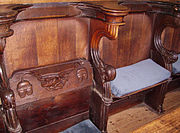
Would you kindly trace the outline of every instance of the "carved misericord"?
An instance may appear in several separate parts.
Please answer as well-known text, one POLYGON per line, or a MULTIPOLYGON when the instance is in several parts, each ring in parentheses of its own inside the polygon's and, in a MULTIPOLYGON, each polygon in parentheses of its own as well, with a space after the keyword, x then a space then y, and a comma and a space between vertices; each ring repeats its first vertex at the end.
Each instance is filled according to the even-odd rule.
POLYGON ((57 90, 62 89, 68 80, 69 78, 69 74, 74 70, 72 69, 70 70, 69 70, 57 73, 52 73, 44 75, 42 75, 34 71, 31 72, 33 76, 34 76, 41 82, 41 86, 48 90, 49 91, 57 90))
POLYGON ((65 85, 70 79, 74 81, 74 79, 78 80, 80 82, 82 82, 88 79, 88 71, 85 66, 85 63, 83 59, 81 59, 77 61, 76 62, 65 65, 64 64, 64 68, 62 65, 54 65, 46 67, 41 67, 33 69, 32 69, 22 72, 17 73, 21 75, 20 78, 21 78, 18 84, 16 89, 18 94, 20 97, 21 98, 25 98, 23 97, 29 96, 33 94, 33 84, 30 83, 31 80, 28 78, 26 77, 25 79, 25 75, 30 75, 34 77, 39 81, 41 86, 49 91, 57 90, 62 89, 65 85), (72 76, 70 77, 69 77, 70 75, 72 76), (72 75, 73 74, 73 77, 72 75))
POLYGON ((28 96, 33 94, 33 90, 32 85, 29 81, 23 79, 18 83, 17 88, 18 96, 19 94, 20 98, 22 98, 26 97, 27 94, 28 96))

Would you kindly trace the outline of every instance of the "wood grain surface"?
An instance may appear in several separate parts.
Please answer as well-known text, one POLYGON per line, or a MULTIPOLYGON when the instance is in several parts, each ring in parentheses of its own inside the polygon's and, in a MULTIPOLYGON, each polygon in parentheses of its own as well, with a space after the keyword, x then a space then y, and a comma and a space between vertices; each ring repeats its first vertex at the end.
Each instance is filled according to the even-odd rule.
POLYGON ((102 51, 99 52, 103 55, 103 60, 108 64, 110 64, 117 68, 125 66, 136 63, 139 61, 149 58, 149 52, 151 44, 151 33, 152 25, 149 17, 145 14, 131 14, 133 15, 128 15, 124 20, 126 24, 124 25, 126 26, 120 26, 119 28, 119 32, 118 39, 111 41, 106 38, 103 38, 103 46, 102 51))
MULTIPOLYGON (((148 107, 143 103, 130 108, 115 114, 110 116, 108 122, 108 132, 111 133, 132 133, 132 132, 137 130, 143 133, 138 129, 142 127, 142 128, 147 124, 153 122, 153 120, 155 120, 179 107, 180 107, 180 88, 177 89, 167 93, 166 98, 165 96, 164 107, 165 111, 164 114, 160 115, 154 112, 148 107)), ((175 118, 171 120, 174 121, 178 119, 179 118, 175 118)), ((158 132, 161 133, 166 133, 164 132, 158 132)), ((145 130, 144 132, 146 133, 145 130)), ((168 131, 167 133, 169 133, 168 131)))
MULTIPOLYGON (((84 0, 0 0, 0 4, 20 4, 35 3, 42 3, 57 2, 81 2, 86 1, 84 0)), ((97 1, 116 1, 114 0, 95 0, 97 1)), ((94 0, 85 0, 87 1, 94 1, 94 0)))
MULTIPOLYGON (((41 3, 56 2, 76 2, 91 1, 95 1, 93 0, 0 0, 0 4, 19 4, 34 3, 41 3)), ((115 0, 95 0, 98 1, 117 1, 115 0)), ((160 0, 163 1, 172 1, 172 2, 177 0, 160 0)), ((159 1, 157 0, 151 0, 154 1, 159 1)), ((140 0, 138 1, 142 1, 144 0, 140 0)), ((133 1, 135 0, 131 0, 133 1)))
POLYGON ((133 133, 140 133, 144 132, 153 133, 176 133, 180 132, 180 107, 176 108, 178 109, 173 110, 173 111, 168 113, 163 116, 162 116, 156 120, 152 121, 152 122, 145 125, 134 131, 133 133))
POLYGON ((5 51, 5 59, 7 74, 9 78, 13 71, 26 68, 42 66, 49 64, 59 63, 81 57, 82 58, 87 58, 88 52, 88 21, 84 19, 76 18, 67 18, 63 19, 61 18, 59 19, 51 19, 39 20, 19 22, 14 24, 11 28, 14 30, 14 35, 8 38, 7 37, 7 41, 5 51))
POLYGON ((162 35, 162 42, 163 42, 165 47, 171 50, 173 50, 177 52, 178 53, 180 53, 180 28, 176 28, 166 27, 163 32, 162 35))
MULTIPOLYGON (((76 16, 80 12, 74 13, 67 8, 63 9, 56 6, 52 8, 47 7, 43 7, 36 10, 36 4, 29 10, 23 11, 11 27, 15 34, 7 39, 3 57, 5 63, 7 75, 10 82, 15 81, 14 87, 12 87, 13 91, 18 90, 16 79, 14 80, 12 75, 18 70, 27 69, 32 70, 32 68, 37 67, 42 68, 50 64, 62 63, 63 62, 78 58, 84 58, 88 59, 89 53, 89 47, 91 32, 90 34, 90 20, 87 18, 80 18, 76 16), (56 13, 56 9, 62 10, 64 11, 56 13)), ((114 10, 103 8, 101 8, 101 12, 95 11, 99 14, 94 16, 94 10, 88 14, 92 17, 98 19, 97 21, 93 18, 91 25, 93 27, 97 27, 93 30, 102 30, 97 28, 98 27, 102 28, 106 32, 110 33, 110 39, 117 38, 116 40, 111 41, 106 38, 102 38, 100 49, 101 56, 105 62, 105 63, 110 64, 116 68, 126 66, 148 58, 151 46, 152 30, 152 23, 148 14, 142 13, 129 14, 123 21, 123 15, 127 15, 125 10, 124 12, 119 11, 120 15, 114 10), (117 31, 119 25, 124 25, 125 20, 126 26, 120 26, 117 31), (119 37, 115 36, 119 31, 119 37), (99 20, 104 21, 98 24, 99 20), (114 24, 115 20, 117 23, 114 24)), ((65 119, 78 114, 83 114, 82 116, 72 119, 72 124, 87 117, 87 113, 89 108, 89 92, 92 84, 87 86, 82 86, 76 82, 81 87, 73 87, 65 88, 70 91, 60 92, 59 93, 53 92, 52 96, 46 94, 45 88, 40 96, 38 93, 33 101, 21 100, 24 96, 20 96, 17 91, 15 94, 16 98, 19 95, 19 101, 17 98, 17 112, 24 131, 26 131, 44 126, 48 126, 52 123, 56 122, 60 120, 62 125, 65 119), (35 99, 38 95, 40 99, 35 99), (27 117, 32 119, 26 119, 27 117)), ((168 29, 163 33, 164 45, 170 49, 175 49, 179 52, 179 29, 168 29)), ((106 111, 106 104, 99 100, 94 98, 98 111, 94 114, 101 114, 99 107, 100 107, 106 111)), ((15 1, 2 1, 5 3, 38 3, 43 1, 41 0, 34 1, 32 0, 25 0, 20 1, 13 0, 15 1)), ((110 72, 113 68, 107 66, 108 80, 113 80, 114 74, 110 72)), ((105 111, 102 119, 98 119, 99 123, 107 120, 106 117, 107 115, 105 111)), ((121 107, 126 109, 127 106, 134 105, 130 100, 126 105, 121 107)), ((105 97, 105 102, 109 104, 112 100, 105 97)), ((59 1, 48 1, 46 0, 42 2, 61 2, 59 1)), ((6 32, 6 24, 2 29, 6 32)), ((135 102, 139 102, 137 94, 135 102)), ((104 129, 106 128, 106 125, 100 126, 104 129)), ((52 83, 55 83, 57 78, 55 78, 52 83)), ((99 40, 95 38, 95 42, 99 42, 99 40)), ((40 84, 39 82, 37 88, 38 90, 40 84)), ((71 1, 64 0, 64 2, 69 2, 71 1)), ((105 73, 100 73, 100 77, 101 76, 105 73)), ((41 82, 42 86, 46 84, 41 82)), ((156 96, 160 97, 157 92, 156 96)), ((1 41, 5 44, 5 40, 1 41)), ((54 127, 53 126, 49 128, 49 130, 54 127)), ((110 93, 105 93, 109 96, 110 93)), ((43 4, 39 4, 41 7, 43 4)), ((12 30, 10 33, 13 34, 12 30)))

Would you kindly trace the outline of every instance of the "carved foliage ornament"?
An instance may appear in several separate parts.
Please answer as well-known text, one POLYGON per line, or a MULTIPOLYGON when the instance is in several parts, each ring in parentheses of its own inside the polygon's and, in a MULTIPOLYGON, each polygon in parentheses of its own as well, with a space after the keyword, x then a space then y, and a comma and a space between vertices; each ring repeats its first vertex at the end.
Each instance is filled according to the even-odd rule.
POLYGON ((48 90, 48 91, 59 90, 57 89, 62 89, 67 81, 68 81, 69 75, 73 70, 71 69, 72 70, 63 71, 65 72, 53 73, 52 75, 52 73, 44 75, 42 75, 34 71, 32 71, 32 74, 41 82, 41 86, 48 90))

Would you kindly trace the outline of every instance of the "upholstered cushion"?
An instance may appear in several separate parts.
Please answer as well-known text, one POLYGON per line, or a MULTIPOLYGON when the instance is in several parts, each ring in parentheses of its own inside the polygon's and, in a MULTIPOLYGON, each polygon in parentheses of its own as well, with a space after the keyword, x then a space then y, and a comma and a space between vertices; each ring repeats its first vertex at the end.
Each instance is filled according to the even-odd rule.
POLYGON ((179 73, 180 73, 180 54, 178 55, 178 59, 173 65, 173 72, 174 74, 179 73))
POLYGON ((170 72, 154 62, 150 59, 147 59, 145 60, 132 65, 116 69, 116 78, 112 81, 111 82, 111 90, 114 95, 118 97, 144 88, 148 87, 164 80, 169 78, 171 74, 170 72))
POLYGON ((85 120, 67 129, 60 133, 101 133, 93 123, 89 120, 85 120))

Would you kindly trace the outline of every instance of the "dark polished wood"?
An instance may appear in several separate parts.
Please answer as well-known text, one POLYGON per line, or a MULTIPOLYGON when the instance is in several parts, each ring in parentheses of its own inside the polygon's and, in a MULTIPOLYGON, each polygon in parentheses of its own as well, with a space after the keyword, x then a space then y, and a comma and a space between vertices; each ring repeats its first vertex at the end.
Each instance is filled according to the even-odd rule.
POLYGON ((96 3, 87 3, 79 4, 77 7, 83 11, 83 16, 93 18, 95 18, 90 20, 90 55, 89 60, 90 60, 93 67, 95 84, 96 84, 92 91, 90 105, 90 118, 93 122, 103 133, 107 132, 107 126, 108 114, 109 106, 111 105, 112 101, 110 89, 110 85, 108 81, 110 81, 114 79, 116 74, 115 69, 111 66, 104 63, 99 56, 99 45, 100 39, 104 36, 105 36, 110 39, 116 39, 118 35, 118 27, 125 24, 123 20, 124 16, 128 15, 128 9, 125 7, 120 5, 119 6, 117 2, 108 2, 100 3, 94 2, 96 3))
MULTIPOLYGON (((64 129, 69 124, 63 125, 63 121, 72 117, 74 117, 74 121, 70 123, 74 124, 77 120, 79 121, 88 117, 84 112, 88 112, 89 104, 90 90, 92 86, 92 71, 89 63, 84 59, 77 59, 79 60, 74 60, 67 62, 59 64, 50 65, 42 67, 28 69, 16 71, 13 74, 10 81, 10 86, 15 95, 16 99, 16 103, 17 107, 16 108, 19 119, 24 132, 31 132, 31 130, 39 130, 40 127, 47 127, 56 122, 61 121, 58 125, 62 128, 57 128, 57 130, 64 129), (82 115, 81 118, 77 115, 83 113, 86 117, 82 115)), ((49 132, 50 130, 46 131, 49 132)))
MULTIPOLYGON (((160 62, 162 66, 167 67, 165 68, 169 70, 172 72, 172 63, 174 63, 178 58, 178 54, 180 54, 180 33, 180 4, 176 3, 164 3, 161 8, 156 5, 160 4, 158 2, 153 4, 152 5, 153 9, 157 10, 161 10, 159 12, 154 14, 153 18, 154 28, 153 27, 155 36, 153 37, 156 37, 152 43, 154 43, 156 47, 158 47, 162 49, 162 53, 164 54, 163 59, 164 61, 165 59, 165 63, 160 62), (166 61, 169 60, 170 62, 166 61), (164 49, 165 47, 165 51, 164 49)), ((179 87, 180 73, 174 74, 172 73, 172 82, 171 80, 168 86, 168 90, 166 91, 170 91, 178 87, 179 87)), ((163 60, 156 57, 159 57, 157 52, 154 54, 158 56, 152 57, 156 60, 163 60)))
POLYGON ((176 2, 164 2, 124 1, 116 2, 100 2, 66 3, 56 2, 58 3, 44 3, 23 5, 19 4, 11 5, 1 5, 0 20, 0 51, 1 55, 0 62, 1 70, 0 95, 2 103, 1 109, 0 128, 0 132, 58 132, 85 119, 90 118, 102 132, 107 132, 106 130, 108 115, 121 111, 145 100, 145 102, 158 111, 162 111, 162 103, 166 92, 167 80, 155 85, 119 98, 112 96, 111 93, 109 82, 114 79, 116 75, 115 68, 126 66, 151 57, 158 63, 171 71, 171 64, 177 60, 176 53, 180 53, 179 40, 179 4, 176 2), (169 33, 165 29, 169 26, 174 28, 169 33), (164 37, 164 43, 158 43, 164 37), (170 44, 168 39, 173 40, 170 44), (90 66, 87 60, 91 62, 90 66))
POLYGON ((48 133, 56 133, 60 131, 62 131, 69 127, 73 126, 73 125, 78 123, 89 118, 89 113, 88 111, 86 112, 80 113, 76 115, 74 115, 71 117, 69 117, 66 119, 61 120, 54 123, 52 123, 43 127, 32 130, 27 133, 37 133, 41 132, 48 133))
MULTIPOLYGON (((167 49, 160 43, 158 43, 162 40, 160 36, 164 25, 159 25, 154 21, 156 21, 154 16, 158 15, 164 15, 165 11, 172 11, 168 13, 174 18, 177 16, 176 9, 177 8, 173 8, 179 5, 175 3, 172 3, 173 6, 166 7, 167 3, 159 2, 140 2, 141 4, 140 6, 137 2, 119 2, 119 10, 123 4, 123 6, 131 7, 129 11, 127 8, 126 12, 130 12, 133 18, 133 15, 140 16, 139 14, 144 14, 149 22, 148 28, 151 30, 145 30, 148 34, 143 34, 144 31, 140 34, 145 35, 139 38, 137 29, 140 28, 137 26, 146 26, 146 22, 144 25, 141 25, 141 19, 134 19, 136 29, 132 29, 132 33, 125 29, 122 33, 126 38, 119 36, 119 39, 117 41, 118 35, 118 30, 121 36, 121 30, 119 30, 119 25, 124 25, 124 21, 123 21, 118 20, 119 16, 123 20, 123 18, 126 14, 124 9, 124 7, 121 15, 117 16, 109 15, 111 17, 110 21, 103 16, 107 13, 100 15, 104 17, 101 17, 96 13, 98 10, 91 11, 85 12, 99 6, 92 6, 91 4, 87 4, 79 8, 83 11, 83 16, 93 18, 95 18, 90 20, 90 57, 90 61, 93 66, 95 85, 95 87, 92 92, 90 106, 90 117, 97 127, 103 132, 107 132, 106 130, 109 108, 112 103, 116 104, 117 106, 112 106, 112 109, 118 106, 121 107, 122 104, 117 104, 122 102, 123 99, 129 99, 132 97, 136 97, 135 98, 134 102, 138 102, 138 97, 142 95, 143 97, 142 101, 143 101, 159 113, 163 112, 163 103, 166 92, 167 86, 171 78, 159 83, 154 85, 118 98, 111 95, 110 81, 114 79, 116 75, 115 67, 117 69, 119 64, 123 66, 122 63, 117 59, 119 58, 128 63, 125 66, 135 63, 144 59, 151 58, 156 62, 167 69, 172 72, 171 66, 177 59, 177 54, 174 52, 167 49), (104 52, 104 45, 107 44, 106 40, 100 43, 101 37, 106 37, 111 40, 115 40, 112 44, 109 40, 109 46, 111 43, 111 46, 106 47, 104 52), (129 38, 129 48, 127 44, 122 41, 127 41, 127 34, 133 34, 133 30, 136 31, 134 38, 129 38), (144 42, 147 35, 149 35, 147 39, 148 44, 144 43, 136 43, 136 41, 139 41, 142 37, 144 42), (113 62, 114 54, 116 59, 117 63, 113 62), (129 61, 125 56, 127 56, 132 59, 129 61), (110 63, 111 65, 106 64, 107 59, 110 63), (134 47, 135 43, 137 44, 135 50, 134 47), (104 53, 100 55, 100 51, 104 53), (124 53, 119 53, 123 51, 124 49, 124 53), (106 59, 105 62, 102 57, 106 59), (141 57, 138 60, 138 56, 141 57), (121 44, 124 43, 124 46, 121 44), (100 44, 102 45, 100 48, 100 44), (105 42, 105 44, 102 43, 105 42), (105 54, 108 53, 108 55, 105 54)), ((99 11, 103 12, 102 10, 101 3, 99 11)), ((130 26, 132 26, 132 22, 130 26)), ((129 100, 129 104, 131 101, 129 100)))
POLYGON ((69 6, 71 5, 68 3, 42 3, 38 4, 34 4, 30 7, 32 8, 25 9, 27 10, 19 14, 16 20, 17 21, 25 21, 39 19, 57 18, 59 18, 74 17, 81 14, 80 10, 79 10, 73 6, 69 6))
POLYGON ((19 121, 16 110, 16 105, 14 93, 12 89, 10 88, 9 84, 9 80, 6 73, 6 70, 4 62, 4 50, 6 43, 6 38, 12 35, 13 35, 13 30, 9 28, 12 25, 16 18, 19 12, 20 12, 26 9, 25 8, 29 7, 29 5, 1 5, 0 8, 1 8, 0 13, 0 72, 0 96, 2 104, 1 109, 1 116, 4 122, 4 124, 5 126, 9 132, 22 132, 22 128, 19 121))
MULTIPOLYGON (((29 4, 35 3, 33 4, 40 3, 56 3, 63 2, 61 3, 66 2, 84 2, 84 0, 7 0, 3 1, 5 0, 0 0, 0 3, 3 4, 27 4, 31 3, 29 4)), ((95 0, 98 1, 110 1, 108 0, 95 0)), ((85 0, 88 1, 95 1, 93 0, 85 0)), ((117 1, 115 0, 110 0, 113 1, 117 1)))
POLYGON ((90 90, 92 86, 92 71, 89 63, 86 59, 87 55, 86 51, 87 47, 87 35, 88 24, 87 20, 83 20, 80 18, 74 18, 80 14, 80 10, 77 9, 69 4, 57 3, 51 3, 49 4, 19 5, 11 5, 1 6, 0 30, 1 44, 1 88, 0 93, 2 105, 1 108, 1 112, 2 120, 0 125, 1 129, 1 132, 11 132, 15 133, 26 132, 32 132, 37 129, 37 131, 44 127, 54 128, 51 124, 59 125, 62 128, 57 128, 56 131, 61 130, 76 123, 77 121, 81 121, 88 118, 87 114, 89 106, 89 100, 90 90), (77 30, 81 29, 81 33, 77 34, 73 31, 77 30), (74 28, 74 21, 76 25, 74 28))

